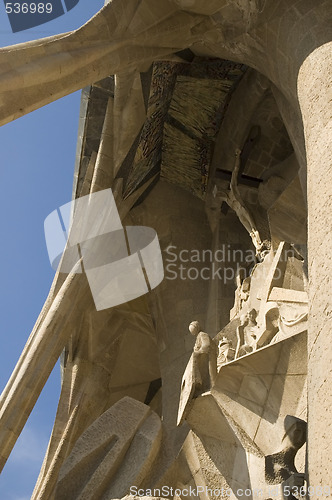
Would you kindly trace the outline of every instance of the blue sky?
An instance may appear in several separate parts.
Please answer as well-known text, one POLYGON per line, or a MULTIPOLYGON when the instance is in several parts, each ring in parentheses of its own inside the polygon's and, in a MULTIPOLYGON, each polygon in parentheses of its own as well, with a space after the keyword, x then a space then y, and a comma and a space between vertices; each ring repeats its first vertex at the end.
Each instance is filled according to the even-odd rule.
MULTIPOLYGON (((1 159, 0 166, 2 193, 0 200, 0 213, 2 236, 2 244, 0 248, 0 263, 1 273, 0 302, 1 306, 0 323, 1 346, 0 357, 0 391, 4 388, 16 363, 47 296, 54 274, 48 259, 43 229, 44 220, 50 212, 71 199, 80 101, 80 92, 76 92, 0 128, 1 159)), ((53 425, 60 389, 60 370, 57 364, 0 477, 0 500, 29 500, 35 484, 53 425)), ((69 31, 83 24, 102 7, 104 0, 80 0, 79 4, 68 13, 46 24, 18 33, 12 34, 3 1, 0 2, 0 47, 69 31)))

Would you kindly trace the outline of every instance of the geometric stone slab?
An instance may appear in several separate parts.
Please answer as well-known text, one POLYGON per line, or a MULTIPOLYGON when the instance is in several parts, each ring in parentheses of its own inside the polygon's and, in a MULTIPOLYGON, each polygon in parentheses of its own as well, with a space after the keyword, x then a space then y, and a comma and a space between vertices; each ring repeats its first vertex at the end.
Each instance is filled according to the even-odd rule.
POLYGON ((129 397, 124 397, 105 412, 95 421, 88 428, 77 441, 68 457, 61 468, 55 494, 55 500, 100 500, 109 491, 120 497, 129 492, 129 488, 138 480, 142 480, 144 471, 146 472, 159 449, 161 430, 161 423, 159 417, 146 405, 129 397), (130 473, 125 469, 128 451, 130 467, 130 473), (135 461, 133 461, 133 451, 135 456, 135 461), (120 466, 119 475, 117 472, 120 466))

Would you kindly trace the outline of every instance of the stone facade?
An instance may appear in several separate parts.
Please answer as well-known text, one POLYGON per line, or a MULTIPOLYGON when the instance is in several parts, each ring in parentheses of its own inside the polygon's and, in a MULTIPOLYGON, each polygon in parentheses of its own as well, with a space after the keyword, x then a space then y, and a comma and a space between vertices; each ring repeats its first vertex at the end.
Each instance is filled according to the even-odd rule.
POLYGON ((115 307, 97 311, 85 274, 57 272, 48 298, 14 372, 2 394, 0 419, 1 465, 5 463, 58 357, 62 354, 62 387, 55 425, 32 499, 116 499, 128 495, 175 498, 198 495, 202 500, 218 498, 294 498, 332 496, 332 469, 330 455, 331 397, 331 344, 329 340, 332 300, 329 277, 332 273, 329 251, 331 213, 331 4, 326 0, 227 0, 113 0, 85 25, 74 32, 0 50, 1 123, 7 122, 83 87, 79 139, 73 191, 74 200, 111 187, 123 226, 148 226, 157 232, 163 257, 165 277, 160 285, 145 295, 115 307))

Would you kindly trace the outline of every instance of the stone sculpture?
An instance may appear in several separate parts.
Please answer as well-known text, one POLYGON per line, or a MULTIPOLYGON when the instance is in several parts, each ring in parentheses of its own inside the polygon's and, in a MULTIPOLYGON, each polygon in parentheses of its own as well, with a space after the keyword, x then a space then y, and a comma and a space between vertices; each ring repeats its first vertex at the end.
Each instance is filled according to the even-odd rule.
POLYGON ((280 314, 278 324, 279 328, 278 331, 272 339, 270 343, 274 343, 297 333, 301 331, 305 331, 307 328, 308 308, 306 303, 285 303, 280 302, 279 309, 280 314))
POLYGON ((244 304, 249 298, 251 276, 244 277, 244 269, 240 268, 237 273, 236 277, 236 281, 237 287, 235 291, 235 298, 234 305, 230 312, 230 319, 232 319, 238 315, 242 308, 244 304))
POLYGON ((258 230, 257 229, 253 216, 250 211, 245 205, 238 187, 238 178, 240 166, 240 158, 241 152, 238 148, 235 153, 235 162, 230 183, 230 187, 228 191, 218 192, 218 198, 227 203, 232 210, 234 210, 242 224, 248 232, 252 240, 252 242, 256 250, 257 255, 259 255, 263 247, 263 243, 258 230))
MULTIPOLYGON (((331 155, 329 94, 331 59, 331 29, 327 22, 331 7, 329 0, 288 1, 287 9, 279 0, 229 2, 194 0, 112 0, 84 26, 72 32, 0 50, 1 125, 80 88, 94 84, 86 95, 87 110, 80 123, 83 134, 75 179, 75 197, 112 187, 120 215, 156 228, 163 243, 218 251, 223 244, 244 252, 253 243, 260 263, 242 283, 230 323, 229 312, 234 296, 233 280, 165 281, 156 292, 139 300, 100 314, 94 310, 85 276, 72 273, 67 277, 57 274, 49 297, 1 399, 1 468, 5 463, 57 359, 64 349, 64 379, 54 430, 33 499, 51 500, 54 491, 65 499, 71 487, 71 472, 78 472, 77 449, 82 455, 92 476, 102 466, 113 466, 99 450, 95 432, 103 416, 126 395, 156 407, 162 416, 169 453, 156 476, 141 472, 146 484, 196 485, 231 489, 230 498, 239 498, 238 488, 248 488, 255 500, 253 489, 265 471, 269 482, 287 486, 300 479, 291 460, 303 439, 295 436, 302 424, 287 425, 288 436, 281 453, 267 454, 277 447, 275 429, 285 414, 305 415, 308 400, 313 407, 308 428, 310 448, 308 468, 312 485, 332 484, 329 448, 324 447, 330 434, 331 398, 324 396, 331 383, 330 367, 331 263, 327 229, 331 227, 331 155), (238 357, 217 371, 217 346, 196 322, 190 326, 196 338, 194 353, 182 327, 195 313, 205 319, 208 331, 220 331, 234 342, 239 337, 238 357), (233 150, 244 141, 249 129, 259 123, 262 135, 250 152, 243 177, 247 184, 239 186, 240 150, 233 150), (306 209, 310 216, 308 247, 310 281, 307 294, 301 261, 294 255, 284 258, 293 247, 284 240, 303 245, 307 243, 306 209), (218 165, 225 165, 227 183, 232 172, 229 189, 212 199, 218 165), (273 191, 273 173, 288 169, 289 157, 294 159, 292 170, 273 191), (220 201, 232 208, 227 217, 220 217, 220 201), (178 424, 190 419, 191 433, 186 425, 176 428, 176 414, 179 402, 178 424), (310 353, 307 394, 306 373, 307 349, 310 353), (289 211, 294 222, 283 223, 289 211), (307 318, 310 313, 311 325, 307 338, 307 318), (88 451, 97 451, 95 464, 88 451), (263 196, 255 193, 263 182, 263 196), (212 213, 209 227, 204 213, 212 213), (263 242, 271 238, 271 251, 263 242), (266 472, 261 458, 266 455, 266 472), (181 385, 181 376, 190 356, 181 385)), ((220 361, 229 361, 231 349, 226 342, 220 346, 220 361)), ((117 456, 124 471, 128 465, 121 451, 117 456)), ((109 496, 121 495, 124 490, 114 489, 109 496)), ((158 417, 151 417, 157 429, 161 426, 158 417)), ((144 439, 139 430, 132 441, 144 439)), ((204 491, 199 494, 205 500, 211 496, 204 491)))
POLYGON ((239 357, 254 351, 256 347, 258 328, 256 319, 257 315, 257 311, 255 309, 251 309, 246 315, 242 315, 240 319, 240 324, 237 329, 238 345, 237 343, 236 353, 235 357, 239 357))
POLYGON ((217 363, 217 367, 218 373, 221 367, 221 366, 234 359, 235 354, 235 350, 232 347, 232 342, 227 337, 223 337, 218 343, 218 352, 217 363))
POLYGON ((183 422, 185 415, 192 400, 201 394, 209 391, 215 382, 217 371, 217 346, 207 333, 203 332, 198 321, 192 321, 189 326, 189 332, 197 338, 194 345, 192 354, 188 363, 182 379, 178 416, 177 421, 178 425, 183 422))
POLYGON ((296 500, 296 497, 291 493, 292 487, 296 487, 297 491, 304 486, 305 474, 297 472, 294 461, 296 454, 306 441, 306 435, 307 425, 305 421, 290 415, 286 415, 284 422, 285 433, 282 439, 283 446, 280 451, 265 457, 265 477, 267 484, 272 485, 281 484, 285 498, 289 498, 292 500, 296 500))
POLYGON ((202 331, 198 321, 192 321, 189 326, 189 330, 192 335, 196 337, 195 346, 194 344, 193 353, 194 365, 196 372, 196 381, 195 394, 199 394, 208 390, 214 385, 217 370, 216 369, 217 350, 215 344, 208 334, 202 331))

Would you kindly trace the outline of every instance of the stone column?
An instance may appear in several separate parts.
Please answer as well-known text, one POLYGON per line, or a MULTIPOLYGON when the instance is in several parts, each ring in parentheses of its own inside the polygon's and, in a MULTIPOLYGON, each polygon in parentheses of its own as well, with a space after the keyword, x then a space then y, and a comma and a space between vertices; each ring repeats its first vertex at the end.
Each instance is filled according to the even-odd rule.
MULTIPOLYGON (((317 487, 332 486, 331 451, 330 447, 332 428, 332 304, 332 231, 332 149, 331 145, 332 127, 331 115, 332 107, 331 103, 332 91, 331 85, 332 61, 332 43, 326 43, 315 50, 307 57, 300 68, 298 80, 298 96, 302 112, 306 145, 308 180, 308 251, 310 316, 309 323, 308 352, 308 469, 310 486, 317 487)), ((318 497, 318 491, 313 497, 318 497)))

